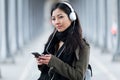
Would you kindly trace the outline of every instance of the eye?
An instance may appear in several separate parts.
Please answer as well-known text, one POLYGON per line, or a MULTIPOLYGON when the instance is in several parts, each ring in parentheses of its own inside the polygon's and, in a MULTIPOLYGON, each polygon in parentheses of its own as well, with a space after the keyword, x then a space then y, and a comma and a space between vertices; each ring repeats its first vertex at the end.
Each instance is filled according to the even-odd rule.
POLYGON ((50 19, 55 20, 55 18, 53 17, 50 19))
POLYGON ((59 16, 59 18, 64 18, 64 16, 59 16))

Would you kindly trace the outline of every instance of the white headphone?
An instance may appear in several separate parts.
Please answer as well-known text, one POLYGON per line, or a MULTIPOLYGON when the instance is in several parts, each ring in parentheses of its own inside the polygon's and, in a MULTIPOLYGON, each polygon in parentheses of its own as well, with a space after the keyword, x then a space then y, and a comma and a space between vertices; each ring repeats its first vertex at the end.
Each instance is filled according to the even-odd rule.
POLYGON ((75 21, 76 20, 76 16, 75 12, 73 8, 69 3, 65 2, 60 2, 63 3, 68 6, 71 10, 71 14, 70 12, 69 17, 71 21, 75 21))

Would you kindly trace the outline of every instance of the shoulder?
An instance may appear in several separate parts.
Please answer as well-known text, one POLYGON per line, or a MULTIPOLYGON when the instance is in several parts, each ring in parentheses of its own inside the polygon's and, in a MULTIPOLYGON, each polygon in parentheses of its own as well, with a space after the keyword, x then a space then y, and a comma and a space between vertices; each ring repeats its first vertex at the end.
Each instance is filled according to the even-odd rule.
POLYGON ((89 55, 90 51, 90 46, 87 40, 83 39, 82 38, 82 42, 83 46, 82 49, 78 46, 75 51, 76 57, 79 61, 80 56, 85 56, 89 55))
POLYGON ((90 51, 90 46, 89 42, 85 39, 83 37, 83 41, 81 42, 83 42, 83 46, 82 51, 81 49, 82 54, 88 54, 90 51))
POLYGON ((90 45, 88 41, 84 38, 82 39, 83 47, 90 47, 90 45))
POLYGON ((81 52, 86 51, 84 50, 89 50, 90 49, 90 45, 88 41, 84 38, 83 38, 81 42, 82 47, 80 48, 81 47, 77 47, 80 51, 81 52))

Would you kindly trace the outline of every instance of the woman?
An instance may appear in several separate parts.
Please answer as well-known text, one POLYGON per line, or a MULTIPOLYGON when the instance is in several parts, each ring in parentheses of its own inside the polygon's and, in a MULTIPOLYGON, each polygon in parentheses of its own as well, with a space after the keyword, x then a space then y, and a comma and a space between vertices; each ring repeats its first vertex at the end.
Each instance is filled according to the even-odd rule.
POLYGON ((51 19, 52 23, 55 28, 55 29, 49 38, 49 39, 45 46, 44 52, 41 54, 45 54, 43 55, 38 58, 37 59, 38 67, 41 72, 41 75, 39 79, 37 80, 82 80, 84 79, 86 70, 88 65, 89 59, 89 50, 90 48, 88 43, 82 37, 82 32, 81 25, 80 25, 78 17, 74 10, 70 4, 66 2, 58 2, 60 3, 56 3, 52 8, 51 13, 51 19))

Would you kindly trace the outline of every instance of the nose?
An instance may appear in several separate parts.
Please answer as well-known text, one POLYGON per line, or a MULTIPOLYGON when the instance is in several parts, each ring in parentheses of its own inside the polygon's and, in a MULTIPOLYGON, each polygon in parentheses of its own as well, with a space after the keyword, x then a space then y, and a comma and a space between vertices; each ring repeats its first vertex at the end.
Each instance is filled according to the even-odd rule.
POLYGON ((55 20, 55 25, 59 25, 60 24, 60 20, 58 19, 55 20))

